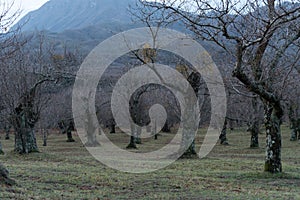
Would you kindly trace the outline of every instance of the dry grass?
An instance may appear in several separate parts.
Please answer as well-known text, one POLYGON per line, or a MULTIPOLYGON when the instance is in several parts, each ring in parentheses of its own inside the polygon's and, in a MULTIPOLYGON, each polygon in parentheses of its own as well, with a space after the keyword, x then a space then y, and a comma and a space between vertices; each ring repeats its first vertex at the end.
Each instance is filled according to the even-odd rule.
MULTIPOLYGON (((37 137, 41 153, 26 155, 17 155, 13 153, 13 140, 7 141, 1 140, 6 154, 0 157, 1 161, 9 168, 12 178, 16 180, 18 184, 12 187, 1 186, 0 193, 0 199, 131 199, 300 199, 300 143, 289 141, 289 131, 287 127, 283 127, 283 140, 282 157, 284 173, 275 175, 263 172, 264 156, 264 135, 260 135, 260 142, 261 148, 253 149, 249 148, 250 135, 242 130, 235 130, 227 135, 231 145, 227 146, 216 145, 212 152, 204 159, 181 159, 164 169, 149 174, 132 174, 120 172, 109 168, 94 159, 86 150, 77 136, 75 143, 66 143, 66 135, 50 134, 47 147, 42 147, 41 136, 37 137)), ((169 141, 173 135, 163 133, 159 140, 144 140, 136 152, 146 152, 156 149, 169 141)), ((127 135, 119 133, 108 136, 121 147, 125 148, 129 139, 127 135)), ((197 139, 197 145, 203 137, 203 133, 200 133, 197 139)))

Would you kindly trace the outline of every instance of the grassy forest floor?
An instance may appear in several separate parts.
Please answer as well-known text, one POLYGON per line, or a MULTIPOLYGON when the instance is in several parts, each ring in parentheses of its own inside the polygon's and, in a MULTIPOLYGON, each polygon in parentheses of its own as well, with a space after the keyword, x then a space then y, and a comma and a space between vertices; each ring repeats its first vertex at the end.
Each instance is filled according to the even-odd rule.
MULTIPOLYGON (((38 135, 38 144, 41 152, 28 155, 18 155, 12 152, 13 148, 13 139, 6 142, 1 134, 1 141, 6 154, 0 156, 0 160, 9 168, 11 177, 18 183, 14 187, 0 186, 0 199, 111 199, 231 199, 300 199, 300 142, 289 142, 289 131, 288 127, 283 127, 283 138, 282 159, 284 173, 274 175, 263 172, 264 160, 264 149, 265 139, 264 134, 260 134, 260 148, 254 149, 249 149, 250 135, 243 130, 235 130, 228 133, 229 146, 216 145, 211 153, 204 159, 181 159, 164 169, 149 174, 132 174, 120 172, 109 168, 94 159, 86 150, 78 137, 74 136, 76 143, 66 143, 66 136, 53 133, 49 135, 47 148, 42 146, 42 137, 38 135)), ((163 133, 156 142, 152 139, 143 142, 136 151, 148 151, 163 145, 172 138, 172 134, 163 133)), ((124 148, 129 140, 128 135, 118 133, 109 136, 115 143, 124 148)), ((197 136, 197 147, 199 148, 199 143, 203 138, 203 132, 197 136)))

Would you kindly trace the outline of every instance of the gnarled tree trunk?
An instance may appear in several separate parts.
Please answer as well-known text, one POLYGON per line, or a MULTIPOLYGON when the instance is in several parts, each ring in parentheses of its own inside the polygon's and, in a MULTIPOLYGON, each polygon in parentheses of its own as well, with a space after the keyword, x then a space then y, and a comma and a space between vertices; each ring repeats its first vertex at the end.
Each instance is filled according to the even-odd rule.
POLYGON ((34 113, 32 102, 30 99, 24 98, 25 99, 15 110, 15 112, 12 119, 12 123, 14 127, 15 131, 15 151, 22 154, 23 153, 28 154, 26 153, 37 152, 39 151, 37 146, 35 133, 34 128, 35 125, 38 119, 38 115, 35 111, 34 113))
POLYGON ((36 140, 35 132, 33 128, 22 128, 20 129, 16 129, 15 138, 15 151, 22 154, 23 153, 27 154, 28 153, 35 152, 39 152, 36 140))
POLYGON ((35 104, 36 88, 47 80, 41 80, 35 84, 32 88, 21 97, 20 101, 14 111, 11 115, 10 122, 13 127, 14 127, 15 131, 15 151, 19 153, 24 153, 39 152, 38 147, 36 142, 36 138, 34 129, 35 125, 39 119, 40 111, 35 104))
POLYGON ((265 171, 269 172, 274 173, 282 172, 281 155, 281 130, 280 126, 282 122, 283 110, 279 107, 272 106, 268 105, 266 105, 265 110, 265 116, 266 138, 266 154, 265 167, 265 171))

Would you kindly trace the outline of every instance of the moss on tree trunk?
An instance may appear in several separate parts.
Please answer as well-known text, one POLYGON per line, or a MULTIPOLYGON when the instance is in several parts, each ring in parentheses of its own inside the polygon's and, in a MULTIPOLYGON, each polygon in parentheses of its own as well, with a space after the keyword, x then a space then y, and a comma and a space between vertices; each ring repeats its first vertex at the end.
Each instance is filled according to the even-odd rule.
POLYGON ((38 147, 36 141, 35 133, 33 128, 22 128, 20 129, 16 129, 15 138, 15 152, 17 152, 21 154, 25 153, 26 154, 34 152, 39 152, 38 147))
POLYGON ((281 123, 281 118, 283 115, 282 110, 279 109, 279 110, 273 107, 267 107, 265 112, 265 116, 266 138, 266 154, 265 167, 265 171, 273 173, 277 173, 282 172, 281 153, 281 131, 280 127, 281 123))

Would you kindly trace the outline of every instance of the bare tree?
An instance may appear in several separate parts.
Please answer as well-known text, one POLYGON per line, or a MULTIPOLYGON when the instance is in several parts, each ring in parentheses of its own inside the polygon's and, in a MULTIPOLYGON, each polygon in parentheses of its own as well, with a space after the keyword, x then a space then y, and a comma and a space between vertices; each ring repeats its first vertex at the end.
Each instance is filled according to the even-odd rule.
MULTIPOLYGON (((14 4, 14 2, 11 3, 1 2, 0 9, 0 47, 1 45, 0 59, 1 63, 9 57, 13 56, 12 55, 20 46, 16 39, 16 35, 19 31, 19 28, 14 31, 9 31, 9 29, 12 25, 16 21, 20 14, 20 11, 17 11, 10 15, 10 11, 12 11, 12 8, 14 4)), ((8 185, 10 185, 15 184, 13 180, 9 178, 9 173, 7 169, 0 163, 0 184, 4 183, 8 185)), ((0 112, 6 108, 2 105, 0 105, 0 112)), ((0 149, 3 154, 1 142, 0 145, 0 149)), ((2 101, 1 104, 3 103, 2 101)))
POLYGON ((296 70, 292 70, 290 75, 292 78, 288 81, 287 86, 288 84, 288 89, 284 91, 284 95, 286 102, 287 106, 287 110, 290 124, 291 134, 290 140, 293 141, 300 140, 300 97, 299 78, 299 73, 296 72, 296 70))
MULTIPOLYGON (((13 53, 13 57, 2 62, 1 73, 1 93, 5 95, 2 98, 6 109, 2 113, 9 121, 15 130, 15 151, 21 153, 28 153, 38 151, 35 134, 35 126, 40 119, 41 113, 47 106, 51 97, 55 93, 59 90, 59 85, 66 85, 66 81, 73 79, 76 77, 65 72, 78 63, 73 53, 65 51, 61 58, 54 60, 56 63, 52 62, 53 58, 53 49, 51 44, 46 43, 43 33, 37 33, 30 37, 39 43, 38 47, 33 49, 30 43, 23 46, 13 53), (61 63, 65 65, 59 67, 57 63, 61 63)), ((67 133, 71 133, 72 129, 68 121, 68 126, 67 133)), ((46 123, 42 123, 44 127, 46 123)))
POLYGON ((265 111, 266 143, 266 148, 265 171, 274 173, 282 171, 281 156, 281 134, 280 127, 283 115, 282 91, 285 86, 284 81, 289 78, 288 74, 278 77, 280 69, 293 67, 296 64, 286 65, 283 61, 289 51, 299 49, 299 44, 300 30, 299 26, 300 10, 300 5, 295 3, 285 3, 279 0, 258 1, 254 0, 238 3, 231 1, 227 1, 189 0, 163 0, 152 2, 140 1, 140 9, 145 18, 149 16, 155 16, 155 13, 166 13, 165 18, 179 21, 185 24, 187 28, 193 32, 198 38, 214 42, 225 50, 233 55, 236 63, 232 74, 252 92, 258 95, 263 102, 265 111))

